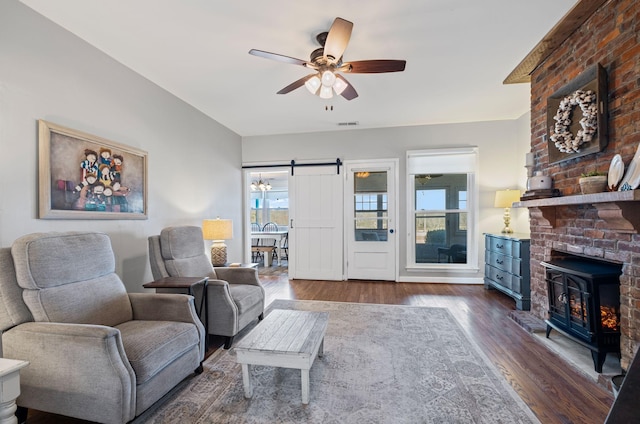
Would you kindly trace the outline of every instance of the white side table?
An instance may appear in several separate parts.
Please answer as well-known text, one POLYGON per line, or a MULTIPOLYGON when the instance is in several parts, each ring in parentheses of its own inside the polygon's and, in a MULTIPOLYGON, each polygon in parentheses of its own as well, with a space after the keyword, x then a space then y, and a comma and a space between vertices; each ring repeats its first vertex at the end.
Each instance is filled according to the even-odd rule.
POLYGON ((28 361, 0 358, 0 424, 16 424, 18 421, 15 415, 17 409, 15 401, 20 394, 20 379, 19 372, 21 368, 26 367, 29 363, 28 361))

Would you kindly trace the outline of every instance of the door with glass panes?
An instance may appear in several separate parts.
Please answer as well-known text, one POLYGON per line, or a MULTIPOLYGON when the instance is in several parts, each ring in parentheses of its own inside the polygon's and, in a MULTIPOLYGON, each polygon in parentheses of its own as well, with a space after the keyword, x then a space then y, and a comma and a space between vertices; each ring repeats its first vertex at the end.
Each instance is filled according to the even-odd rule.
POLYGON ((395 218, 397 213, 396 194, 396 160, 350 163, 346 165, 345 212, 345 229, 347 252, 346 274, 348 279, 359 279, 395 281, 397 272, 397 243, 395 218))

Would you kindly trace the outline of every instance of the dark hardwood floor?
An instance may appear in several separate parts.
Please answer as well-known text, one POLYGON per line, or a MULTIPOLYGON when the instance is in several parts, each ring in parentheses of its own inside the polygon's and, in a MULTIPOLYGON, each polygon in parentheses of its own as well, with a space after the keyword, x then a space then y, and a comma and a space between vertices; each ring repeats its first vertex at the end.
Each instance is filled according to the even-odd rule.
MULTIPOLYGON (((515 307, 513 299, 493 290, 485 290, 482 285, 427 284, 362 281, 347 281, 343 282, 327 281, 289 280, 286 267, 273 266, 268 269, 260 268, 260 277, 267 294, 267 304, 276 299, 322 300, 328 301, 389 304, 440 307, 449 308, 468 335, 480 348, 513 388, 529 406, 543 424, 603 424, 613 400, 613 395, 604 388, 575 370, 554 353, 550 351, 508 316, 515 307)), ((87 423, 83 421, 30 410, 27 424, 51 423, 87 423)), ((223 340, 211 337, 208 355, 222 346, 223 340)))

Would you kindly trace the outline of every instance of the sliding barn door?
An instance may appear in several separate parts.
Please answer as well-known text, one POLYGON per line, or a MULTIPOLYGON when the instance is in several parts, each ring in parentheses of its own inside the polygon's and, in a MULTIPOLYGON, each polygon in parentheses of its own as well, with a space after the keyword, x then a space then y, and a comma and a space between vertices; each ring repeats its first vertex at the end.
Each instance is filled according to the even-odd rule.
POLYGON ((343 184, 336 165, 326 166, 295 167, 293 176, 289 177, 290 224, 289 231, 289 277, 295 279, 343 280, 343 230, 342 226, 343 206, 343 184))

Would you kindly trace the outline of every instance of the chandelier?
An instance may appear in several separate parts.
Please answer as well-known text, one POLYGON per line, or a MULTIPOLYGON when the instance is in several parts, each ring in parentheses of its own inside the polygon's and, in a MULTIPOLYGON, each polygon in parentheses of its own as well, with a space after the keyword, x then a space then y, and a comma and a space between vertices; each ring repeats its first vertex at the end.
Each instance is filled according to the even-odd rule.
POLYGON ((416 181, 422 184, 423 184, 434 178, 437 178, 442 176, 444 174, 416 174, 415 177, 416 181))
POLYGON ((254 191, 258 190, 263 191, 267 191, 272 189, 272 187, 268 181, 264 182, 261 178, 261 174, 258 181, 252 181, 251 185, 251 189, 254 191))

